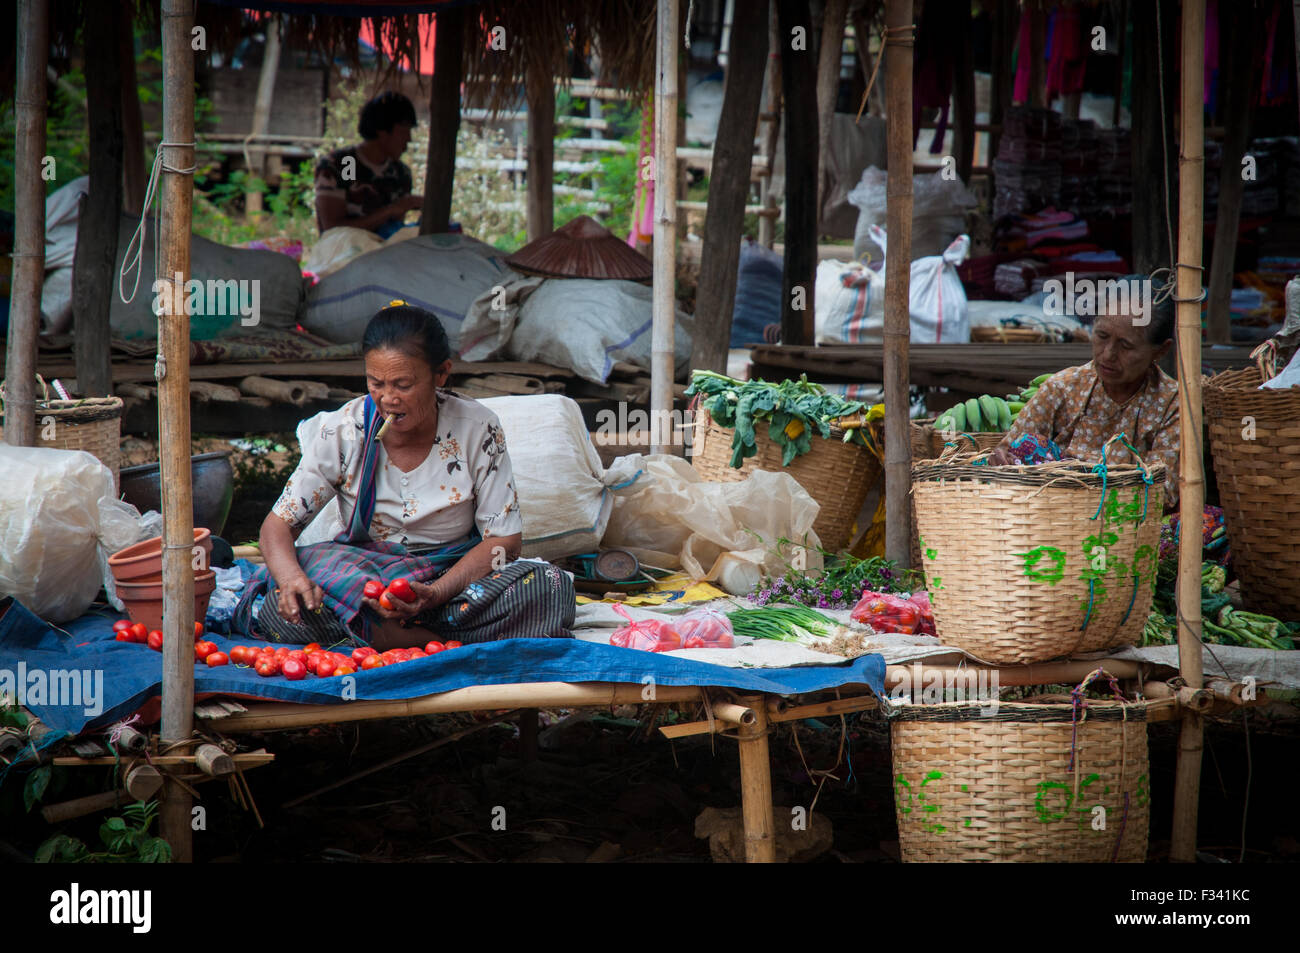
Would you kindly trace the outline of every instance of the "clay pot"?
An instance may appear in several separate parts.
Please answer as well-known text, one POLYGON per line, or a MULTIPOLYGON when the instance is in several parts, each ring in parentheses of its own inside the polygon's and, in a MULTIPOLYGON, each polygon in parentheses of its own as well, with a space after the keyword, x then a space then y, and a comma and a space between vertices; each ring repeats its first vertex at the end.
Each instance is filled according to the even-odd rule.
MULTIPOLYGON (((132 622, 142 622, 149 630, 161 629, 163 613, 163 587, 161 582, 134 583, 118 581, 116 585, 117 594, 125 605, 128 616, 132 622)), ((195 575, 195 595, 194 608, 196 621, 203 622, 211 595, 216 586, 215 572, 210 570, 195 575)))
MULTIPOLYGON (((191 456, 191 467, 193 522, 195 526, 210 527, 215 535, 220 535, 228 516, 233 498, 233 469, 229 461, 230 451, 220 451, 191 456)), ((121 491, 126 500, 143 513, 149 510, 161 511, 161 480, 159 463, 152 463, 125 468, 121 472, 121 491)))
MULTIPOLYGON (((119 585, 123 583, 146 584, 160 584, 162 579, 161 557, 162 553, 162 536, 148 539, 121 550, 109 557, 108 564, 115 580, 119 585)), ((196 570, 196 574, 210 568, 210 557, 213 546, 209 529, 195 527, 194 532, 194 544, 204 550, 203 570, 196 570)))

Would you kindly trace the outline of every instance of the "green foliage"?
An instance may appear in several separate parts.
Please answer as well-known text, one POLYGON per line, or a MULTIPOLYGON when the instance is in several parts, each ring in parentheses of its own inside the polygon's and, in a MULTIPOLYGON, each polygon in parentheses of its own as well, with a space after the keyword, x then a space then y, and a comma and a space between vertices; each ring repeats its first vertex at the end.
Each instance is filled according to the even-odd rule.
POLYGON ((38 863, 79 862, 136 863, 165 863, 171 861, 171 848, 164 839, 150 834, 149 830, 158 810, 157 802, 138 802, 123 808, 123 816, 110 817, 99 827, 99 837, 106 850, 92 853, 82 841, 65 834, 56 835, 43 842, 37 850, 35 858, 38 863))

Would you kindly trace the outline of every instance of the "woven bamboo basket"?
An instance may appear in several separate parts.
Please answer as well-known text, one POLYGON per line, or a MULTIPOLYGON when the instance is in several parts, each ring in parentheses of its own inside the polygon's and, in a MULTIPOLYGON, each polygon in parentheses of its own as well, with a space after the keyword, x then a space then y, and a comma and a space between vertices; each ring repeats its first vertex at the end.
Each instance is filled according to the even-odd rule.
POLYGON ((830 552, 838 552, 849 547, 853 527, 870 489, 879 472, 879 463, 869 451, 857 444, 842 442, 844 431, 832 426, 829 440, 813 435, 811 451, 794 459, 789 466, 782 466, 782 449, 766 435, 766 425, 755 427, 757 453, 744 461, 739 469, 731 467, 733 430, 717 424, 702 406, 697 413, 693 443, 693 465, 703 479, 712 482, 739 482, 757 470, 789 473, 821 507, 813 527, 823 547, 830 552))
POLYGON ((1040 328, 1008 327, 1000 326, 978 326, 970 328, 970 338, 972 342, 1036 343, 1050 342, 1057 339, 1050 330, 1040 328))
POLYGON ((902 859, 906 862, 1064 862, 1069 863, 1144 862, 1148 845, 1150 782, 1145 706, 1141 704, 1089 701, 1075 724, 1072 704, 1001 702, 995 708, 966 703, 904 706, 892 720, 891 732, 896 814, 902 859))
POLYGON ((926 577, 939 639, 990 663, 1025 664, 1139 641, 1156 584, 1164 465, 1107 465, 1099 475, 1090 464, 1069 460, 1024 467, 975 465, 982 455, 949 453, 942 459, 914 465, 912 489, 926 577))
MULTIPOLYGON (((910 427, 912 460, 914 464, 919 461, 940 458, 947 445, 947 441, 943 433, 934 429, 934 419, 912 420, 910 427)), ((958 434, 955 441, 959 450, 978 452, 989 450, 997 446, 1006 434, 1002 432, 977 432, 958 434)), ((918 570, 922 565, 922 556, 918 535, 915 507, 911 508, 911 534, 910 543, 911 567, 918 570)))
POLYGON ((1235 570, 1240 578, 1243 599, 1248 608, 1287 619, 1300 617, 1300 547, 1295 536, 1300 525, 1300 388, 1259 390, 1264 377, 1259 368, 1223 372, 1203 380, 1203 395, 1211 452, 1235 570))
MULTIPOLYGON (((75 400, 47 399, 36 402, 36 446, 64 450, 77 450, 89 452, 107 466, 113 475, 115 492, 118 488, 120 464, 120 422, 124 407, 123 399, 116 397, 90 398, 75 400)), ((3 386, 0 384, 0 409, 3 405, 3 386)), ((4 433, 0 424, 0 439, 4 433)))

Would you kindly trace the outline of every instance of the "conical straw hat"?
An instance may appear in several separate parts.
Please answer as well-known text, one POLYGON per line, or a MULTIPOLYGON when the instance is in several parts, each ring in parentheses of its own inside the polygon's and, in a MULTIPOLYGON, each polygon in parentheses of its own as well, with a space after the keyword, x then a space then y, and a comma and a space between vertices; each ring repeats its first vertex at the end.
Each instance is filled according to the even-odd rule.
POLYGON ((582 215, 552 233, 530 243, 505 260, 515 270, 525 273, 553 277, 647 281, 652 277, 652 263, 589 216, 582 215))

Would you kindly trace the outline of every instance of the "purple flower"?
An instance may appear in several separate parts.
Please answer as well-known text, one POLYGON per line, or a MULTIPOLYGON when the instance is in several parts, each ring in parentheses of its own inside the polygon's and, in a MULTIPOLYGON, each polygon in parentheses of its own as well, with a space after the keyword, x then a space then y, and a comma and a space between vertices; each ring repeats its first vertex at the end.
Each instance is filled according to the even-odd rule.
POLYGON ((818 608, 829 608, 829 604, 827 600, 823 597, 818 599, 818 608))
POLYGON ((833 591, 832 596, 835 600, 842 600, 843 596, 843 591, 837 588, 833 591))

